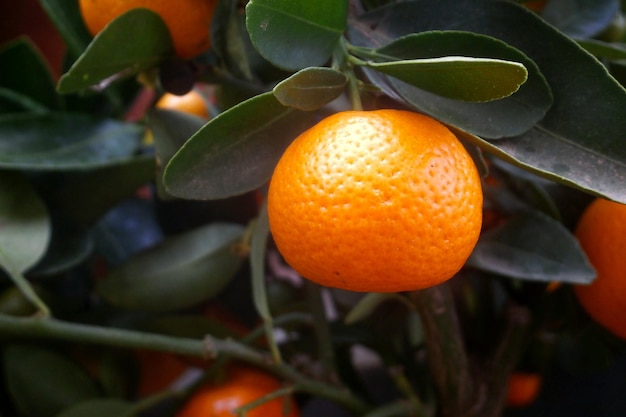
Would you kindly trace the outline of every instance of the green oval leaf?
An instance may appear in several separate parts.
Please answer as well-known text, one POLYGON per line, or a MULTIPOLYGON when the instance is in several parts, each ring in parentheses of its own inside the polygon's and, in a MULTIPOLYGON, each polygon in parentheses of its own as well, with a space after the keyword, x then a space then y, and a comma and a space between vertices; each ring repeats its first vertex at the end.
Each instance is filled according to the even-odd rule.
POLYGON ((419 88, 447 98, 459 100, 481 102, 496 100, 509 96, 517 91, 526 80, 527 73, 523 65, 515 62, 494 59, 452 56, 439 58, 423 59, 378 63, 365 63, 368 67, 392 76, 419 88))
POLYGON ((98 399, 81 402, 65 409, 60 413, 54 417, 122 417, 128 415, 133 411, 133 404, 117 399, 107 399, 98 399))
POLYGON ((220 114, 209 122, 185 143, 183 147, 174 155, 166 167, 163 179, 167 192, 174 196, 189 199, 219 199, 241 194, 259 187, 269 179, 277 162, 285 149, 297 135, 312 125, 313 114, 283 106, 275 97, 271 91, 247 100, 220 114))
POLYGON ((156 246, 140 253, 99 281, 97 287, 98 293, 110 303, 121 308, 146 311, 169 311, 191 306, 215 295, 228 283, 239 267, 241 259, 235 252, 232 246, 242 235, 243 229, 240 225, 220 223, 216 223, 195 229, 190 232, 168 238, 156 246))
POLYGON ((327 104, 340 96, 343 92, 348 81, 346 76, 340 72, 329 68, 319 67, 311 67, 300 71, 279 83, 274 87, 273 92, 280 103, 286 106, 293 107, 300 110, 309 111, 315 110, 327 104))
POLYGON ((94 86, 99 90, 104 88, 116 80, 133 75, 148 68, 152 67, 166 58, 173 55, 173 47, 169 32, 161 17, 153 11, 139 7, 123 14, 112 21, 96 36, 86 50, 70 69, 59 81, 57 89, 60 93, 67 93, 76 92, 94 86))
POLYGON ((14 403, 21 414, 34 417, 55 415, 65 408, 82 401, 97 397, 99 393, 94 383, 83 370, 68 358, 56 352, 38 347, 27 345, 9 345, 3 353, 5 380, 14 403))
POLYGON ((0 167, 39 170, 91 169, 125 161, 138 150, 143 129, 137 125, 77 114, 49 113, 37 115, 29 114, 9 115, 0 118, 0 167))
POLYGON ((513 218, 503 225, 481 235, 480 239, 468 261, 468 265, 487 271, 513 278, 546 282, 557 281, 582 284, 591 282, 596 274, 575 237, 559 222, 539 212, 529 212, 513 218))
POLYGON ((285 0, 251 0, 246 7, 246 26, 252 42, 254 46, 263 57, 278 67, 291 70, 297 70, 312 66, 320 66, 327 62, 336 46, 339 39, 346 27, 348 4, 348 0, 319 0, 314 2, 285 0))
MULTIPOLYGON (((416 34, 398 34, 399 40, 392 42, 385 41, 390 37, 395 36, 396 27, 389 27, 377 24, 381 19, 385 21, 383 12, 376 12, 364 16, 354 25, 351 34, 354 41, 372 47, 383 45, 375 52, 399 59, 407 60, 453 56, 469 56, 483 58, 492 58, 521 63, 526 69, 528 77, 514 95, 496 101, 482 102, 463 101, 442 96, 421 88, 417 88, 401 80, 383 75, 373 71, 367 71, 368 78, 388 94, 400 101, 406 102, 420 111, 447 123, 482 137, 497 138, 524 133, 542 119, 552 104, 550 88, 535 63, 520 51, 495 38, 465 31, 429 31, 416 34), (370 30, 371 25, 377 25, 375 31, 370 30)), ((414 9, 406 10, 398 5, 398 9, 383 9, 402 22, 405 14, 416 19, 414 9)), ((464 95, 470 95, 472 90, 486 98, 490 95, 488 84, 466 85, 469 90, 464 95)), ((400 30, 410 30, 400 25, 400 30)))
POLYGON ((51 225, 46 207, 31 185, 21 173, 12 171, 0 171, 0 266, 12 274, 21 274, 38 262, 44 254, 48 246, 51 235, 51 225))

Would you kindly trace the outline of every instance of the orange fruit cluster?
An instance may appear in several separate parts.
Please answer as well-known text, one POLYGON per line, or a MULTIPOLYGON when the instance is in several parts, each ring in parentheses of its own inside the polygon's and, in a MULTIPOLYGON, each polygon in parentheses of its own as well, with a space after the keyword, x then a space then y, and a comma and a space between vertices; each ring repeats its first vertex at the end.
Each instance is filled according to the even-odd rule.
POLYGON ((483 195, 480 178, 473 160, 464 147, 449 129, 434 119, 414 112, 395 110, 345 111, 327 117, 295 139, 280 159, 271 178, 268 195, 268 211, 271 231, 278 249, 288 264, 303 276, 322 285, 355 291, 390 292, 416 290, 436 285, 454 276, 467 260, 477 241, 481 228, 483 195))
POLYGON ((597 274, 596 279, 589 285, 574 285, 575 294, 583 307, 593 319, 621 338, 626 339, 626 255, 626 205, 602 199, 595 199, 585 210, 579 220, 575 233, 589 260, 596 270, 597 274))
POLYGON ((95 36, 111 21, 134 8, 147 8, 158 14, 164 21, 170 32, 176 54, 183 59, 190 59, 204 52, 211 46, 210 33, 210 26, 217 0, 80 0, 79 5, 83 19, 90 33, 95 36))

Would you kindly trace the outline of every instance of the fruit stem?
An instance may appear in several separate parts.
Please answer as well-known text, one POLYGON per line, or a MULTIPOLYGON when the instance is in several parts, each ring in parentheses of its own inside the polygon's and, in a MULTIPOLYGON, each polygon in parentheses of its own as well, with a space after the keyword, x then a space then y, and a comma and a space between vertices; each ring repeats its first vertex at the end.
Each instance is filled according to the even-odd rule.
MULTIPOLYGON (((23 274, 15 270, 10 270, 7 267, 5 270, 9 275, 14 284, 16 285, 19 290, 32 304, 37 310, 36 315, 43 318, 51 317, 51 313, 49 308, 32 287, 29 282, 23 275, 23 274)), ((4 254, 0 253, 0 257, 4 254)))
MULTIPOLYGON (((283 397, 287 400, 294 392, 293 387, 284 387, 286 388, 279 389, 272 392, 233 410, 235 414, 239 417, 243 417, 247 416, 247 413, 259 406, 267 402, 283 397)), ((285 410, 284 415, 289 415, 291 410, 285 410)), ((285 406, 289 408, 289 402, 285 400, 285 406)))
POLYGON ((433 287, 409 293, 421 317, 425 336, 425 340, 429 364, 439 396, 442 417, 458 417, 466 414, 467 410, 471 408, 473 397, 473 386, 468 357, 463 340, 452 293, 448 284, 444 283, 433 287))
POLYGON ((335 50, 333 56, 333 67, 339 71, 343 72, 348 79, 348 91, 351 103, 352 110, 363 110, 362 100, 360 95, 359 80, 354 71, 354 66, 352 60, 354 57, 349 54, 349 44, 345 37, 342 37, 335 50))

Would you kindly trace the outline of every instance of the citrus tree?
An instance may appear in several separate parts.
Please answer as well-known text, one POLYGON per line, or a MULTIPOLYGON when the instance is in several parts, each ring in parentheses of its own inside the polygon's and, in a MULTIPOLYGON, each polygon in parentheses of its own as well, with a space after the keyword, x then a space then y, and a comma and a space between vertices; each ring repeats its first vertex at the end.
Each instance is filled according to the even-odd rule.
POLYGON ((6 13, 22 30, 2 37, 0 49, 0 341, 1 353, 0 415, 36 417, 163 415, 316 415, 316 404, 331 404, 336 415, 446 417, 511 415, 537 398, 543 377, 555 368, 575 372, 605 367, 624 354, 626 272, 622 256, 626 241, 626 155, 624 5, 617 0, 588 1, 414 0, 262 0, 110 1, 40 0, 52 37, 60 35, 61 42, 42 42, 30 16, 6 13), (214 408, 219 401, 229 404, 227 411, 214 408))

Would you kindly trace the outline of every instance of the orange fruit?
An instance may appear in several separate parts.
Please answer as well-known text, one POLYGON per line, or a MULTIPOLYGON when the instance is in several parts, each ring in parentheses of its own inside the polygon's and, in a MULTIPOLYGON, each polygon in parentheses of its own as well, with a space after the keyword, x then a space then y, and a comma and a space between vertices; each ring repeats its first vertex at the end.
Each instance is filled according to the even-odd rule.
POLYGON ((542 379, 540 375, 535 373, 515 372, 510 375, 508 382, 506 401, 506 405, 510 407, 523 407, 532 404, 536 399, 540 391, 542 379))
POLYGON ((210 35, 210 26, 217 0, 80 0, 79 4, 82 17, 90 33, 95 36, 112 20, 134 8, 147 8, 160 15, 170 32, 176 54, 183 59, 190 59, 204 52, 211 46, 210 35))
MULTIPOLYGON (((281 388, 281 383, 270 375, 256 369, 239 367, 228 368, 225 381, 215 384, 207 384, 200 388, 184 405, 175 417, 231 417, 237 415, 232 411, 237 408, 248 404, 281 388)), ((250 417, 299 417, 299 412, 294 403, 289 398, 287 405, 284 397, 279 397, 266 402, 250 410, 245 416, 250 417)))
POLYGON ((617 336, 626 339, 626 256, 626 205, 621 204, 602 199, 595 199, 584 211, 575 230, 575 234, 587 256, 597 273, 596 279, 589 285, 575 285, 574 289, 577 297, 582 306, 592 318, 617 336))
POLYGON ((139 382, 137 388, 137 393, 138 397, 145 397, 159 392, 168 389, 186 373, 191 368, 188 364, 181 360, 175 355, 163 352, 146 350, 136 350, 136 356, 139 367, 139 382))
POLYGON ((295 139, 280 159, 271 178, 268 194, 268 210, 270 226, 276 245, 288 264, 303 276, 322 285, 355 291, 391 292, 415 290, 433 286, 449 279, 462 267, 476 244, 481 227, 483 197, 479 175, 472 159, 453 133, 441 123, 427 116, 403 110, 341 111, 324 119, 295 139))
POLYGON ((179 111, 198 116, 207 119, 210 117, 205 100, 199 92, 195 90, 192 90, 182 96, 166 93, 156 103, 157 108, 173 110, 179 111))

